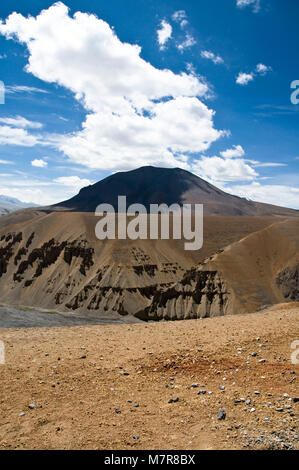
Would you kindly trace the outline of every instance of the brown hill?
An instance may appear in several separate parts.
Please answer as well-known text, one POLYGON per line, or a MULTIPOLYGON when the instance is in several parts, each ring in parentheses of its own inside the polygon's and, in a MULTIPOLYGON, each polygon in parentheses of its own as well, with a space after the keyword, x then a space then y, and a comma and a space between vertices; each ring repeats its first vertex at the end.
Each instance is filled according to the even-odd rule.
MULTIPOLYGON (((175 240, 110 240, 100 241, 96 239, 94 232, 96 217, 89 213, 63 212, 48 212, 33 210, 19 212, 0 218, 0 290, 1 302, 12 305, 32 306, 59 311, 70 311, 94 315, 121 315, 125 318, 131 315, 143 316, 161 292, 175 285, 186 276, 186 272, 209 256, 254 232, 259 232, 265 228, 285 219, 266 217, 217 217, 205 216, 204 221, 204 246, 200 251, 184 251, 183 241, 175 240)), ((277 240, 277 250, 284 246, 277 240)), ((173 318, 180 318, 185 313, 180 313, 173 318)), ((293 223, 298 223, 296 218, 293 223)))
POLYGON ((180 282, 167 288, 163 287, 156 292, 149 306, 143 311, 138 312, 137 316, 142 319, 175 319, 200 318, 232 314, 253 312, 259 308, 279 303, 285 301, 294 301, 299 300, 299 221, 295 219, 290 219, 269 226, 246 237, 228 246, 216 254, 206 259, 197 266, 186 272, 180 282))
POLYGON ((164 203, 168 205, 175 203, 181 205, 185 203, 194 204, 204 204, 204 213, 208 215, 273 216, 299 216, 299 211, 247 200, 227 193, 219 189, 202 179, 187 171, 177 168, 161 168, 146 166, 132 171, 116 173, 93 185, 81 189, 78 195, 53 207, 52 210, 70 210, 78 212, 94 212, 97 206, 102 203, 110 204, 117 209, 119 195, 126 195, 128 205, 139 203, 144 205, 149 210, 150 204, 159 204, 164 203))

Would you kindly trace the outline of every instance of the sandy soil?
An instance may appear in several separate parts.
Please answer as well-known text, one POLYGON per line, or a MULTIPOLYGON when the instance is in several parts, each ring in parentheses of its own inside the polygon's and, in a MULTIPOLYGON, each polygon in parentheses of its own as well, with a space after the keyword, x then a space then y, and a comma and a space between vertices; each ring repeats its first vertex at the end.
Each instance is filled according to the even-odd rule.
POLYGON ((298 448, 298 404, 294 398, 299 396, 298 385, 299 366, 291 363, 291 342, 299 338, 299 303, 281 305, 258 313, 199 320, 128 325, 108 325, 56 328, 0 330, 0 338, 6 345, 6 364, 0 367, 1 386, 0 397, 0 449, 265 449, 298 448), (226 418, 219 421, 216 415, 225 408, 226 418), (168 403, 171 398, 179 398, 176 402, 168 403))

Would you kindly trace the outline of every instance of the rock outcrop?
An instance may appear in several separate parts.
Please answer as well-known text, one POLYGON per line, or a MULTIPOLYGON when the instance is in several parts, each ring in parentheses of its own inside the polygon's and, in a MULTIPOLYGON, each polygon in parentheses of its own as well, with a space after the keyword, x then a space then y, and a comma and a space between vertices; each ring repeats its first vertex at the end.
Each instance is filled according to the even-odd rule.
POLYGON ((229 219, 219 218, 216 224, 214 217, 206 218, 204 248, 199 252, 185 252, 183 242, 178 240, 111 240, 99 241, 94 237, 95 216, 91 214, 69 213, 48 213, 36 211, 30 215, 27 211, 22 219, 19 213, 7 216, 8 223, 0 228, 0 290, 1 302, 10 305, 33 306, 63 312, 67 311, 94 316, 117 314, 123 318, 132 316, 145 321, 174 320, 211 317, 253 311, 264 305, 273 304, 287 300, 298 300, 298 271, 299 219, 258 221, 254 218, 229 219), (247 224, 241 230, 241 220, 247 224), (246 235, 240 240, 241 233, 246 235))

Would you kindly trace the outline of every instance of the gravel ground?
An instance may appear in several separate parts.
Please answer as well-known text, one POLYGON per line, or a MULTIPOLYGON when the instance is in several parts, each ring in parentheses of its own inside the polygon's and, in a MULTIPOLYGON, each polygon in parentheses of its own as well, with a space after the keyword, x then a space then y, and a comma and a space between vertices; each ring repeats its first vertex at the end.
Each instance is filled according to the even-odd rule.
POLYGON ((298 410, 299 396, 298 383, 299 365, 291 362, 292 342, 299 339, 299 304, 284 304, 275 308, 252 314, 221 317, 211 319, 128 325, 103 325, 57 328, 8 329, 0 331, 0 339, 5 343, 6 361, 0 368, 0 449, 263 449, 298 449, 298 410))

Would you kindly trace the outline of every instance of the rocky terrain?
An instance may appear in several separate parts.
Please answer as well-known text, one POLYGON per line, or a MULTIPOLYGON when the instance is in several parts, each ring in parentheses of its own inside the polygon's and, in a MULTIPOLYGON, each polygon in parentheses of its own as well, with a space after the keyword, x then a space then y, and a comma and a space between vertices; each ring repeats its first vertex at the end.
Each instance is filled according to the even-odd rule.
POLYGON ((157 320, 161 319, 200 318, 212 316, 250 312, 262 307, 276 304, 285 300, 299 300, 299 223, 295 218, 277 223, 250 235, 230 245, 186 272, 180 282, 168 288, 162 287, 155 294, 149 307, 141 314, 136 316, 157 320))
POLYGON ((29 210, 12 214, 0 219, 0 288, 1 304, 41 308, 64 313, 70 312, 98 317, 118 317, 123 321, 133 316, 141 320, 179 319, 198 318, 254 311, 261 306, 298 298, 298 236, 299 218, 288 219, 273 217, 204 216, 204 247, 198 251, 185 251, 182 240, 110 240, 100 241, 95 237, 94 230, 97 219, 92 213, 50 212, 38 210, 29 210))
POLYGON ((291 348, 292 341, 299 339, 299 303, 288 303, 250 314, 220 317, 176 322, 142 323, 131 325, 108 325, 56 328, 0 330, 0 339, 5 343, 6 363, 0 366, 0 449, 13 449, 235 449, 299 450, 298 409, 299 404, 298 387, 299 365, 291 363, 291 353, 298 363, 298 353, 291 348))

